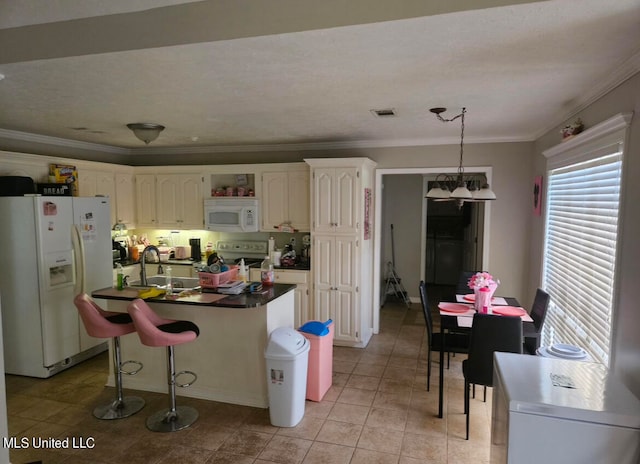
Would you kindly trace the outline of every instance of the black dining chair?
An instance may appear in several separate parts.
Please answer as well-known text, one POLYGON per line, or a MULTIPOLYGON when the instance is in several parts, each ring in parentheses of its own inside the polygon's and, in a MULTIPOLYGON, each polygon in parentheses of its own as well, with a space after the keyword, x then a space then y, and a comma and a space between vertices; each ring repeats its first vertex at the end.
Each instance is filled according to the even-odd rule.
POLYGON ((469 334, 453 333, 445 335, 445 342, 446 346, 443 346, 443 341, 440 333, 433 333, 433 319, 429 308, 425 281, 421 281, 419 285, 419 290, 426 327, 427 339, 427 347, 428 351, 427 356, 428 369, 427 376, 427 391, 430 390, 431 362, 431 352, 435 351, 439 352, 444 349, 447 353, 447 368, 449 368, 449 353, 468 353, 469 341, 469 334))
POLYGON ((534 322, 527 322, 523 323, 523 335, 524 339, 523 344, 523 352, 533 355, 537 355, 537 349, 539 348, 541 335, 542 330, 550 300, 550 295, 546 292, 538 288, 535 296, 530 315, 534 322))
POLYGON ((522 319, 517 316, 501 316, 485 314, 475 314, 473 318, 468 358, 462 362, 462 367, 465 384, 464 389, 464 411, 466 415, 466 439, 469 440, 470 396, 470 384, 493 387, 493 372, 494 352, 501 352, 522 353, 522 319))
POLYGON ((474 289, 469 288, 468 283, 470 278, 475 274, 482 271, 461 271, 456 288, 456 294, 469 294, 474 292, 474 289))

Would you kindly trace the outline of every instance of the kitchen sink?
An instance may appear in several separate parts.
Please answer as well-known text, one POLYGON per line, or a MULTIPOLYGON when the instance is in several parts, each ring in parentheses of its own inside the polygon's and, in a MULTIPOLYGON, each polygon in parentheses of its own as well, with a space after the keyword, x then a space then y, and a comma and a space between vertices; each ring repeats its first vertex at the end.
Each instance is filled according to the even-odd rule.
MULTIPOLYGON (((177 292, 185 290, 193 290, 200 289, 199 279, 191 277, 172 277, 172 284, 174 292, 177 292)), ((155 275, 147 278, 147 283, 146 287, 154 287, 164 288, 166 284, 166 275, 155 275)), ((129 283, 129 287, 145 287, 142 285, 140 280, 136 280, 129 283)))

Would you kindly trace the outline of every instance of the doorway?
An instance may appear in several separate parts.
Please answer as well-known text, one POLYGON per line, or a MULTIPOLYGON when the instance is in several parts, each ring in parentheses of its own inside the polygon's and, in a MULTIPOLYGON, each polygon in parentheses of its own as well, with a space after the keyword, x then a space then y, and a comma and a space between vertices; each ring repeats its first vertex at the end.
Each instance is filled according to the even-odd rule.
MULTIPOLYGON (((461 271, 468 271, 482 268, 483 231, 484 203, 478 202, 466 202, 460 207, 454 202, 449 201, 439 202, 425 199, 426 207, 426 217, 425 237, 426 247, 424 263, 424 281, 429 285, 436 285, 455 286, 458 281, 461 271)), ((425 177, 425 193, 432 187, 433 182, 425 177)))
MULTIPOLYGON (((441 168, 380 168, 375 170, 375 189, 374 202, 375 206, 374 237, 373 301, 375 306, 372 312, 372 327, 374 333, 379 333, 380 306, 386 270, 385 249, 387 242, 389 224, 383 210, 383 204, 395 204, 395 209, 408 210, 404 207, 406 203, 403 198, 396 202, 388 200, 384 187, 384 177, 388 175, 418 175, 422 178, 423 192, 415 194, 420 197, 416 209, 406 212, 412 216, 412 228, 416 228, 421 237, 420 241, 420 252, 413 255, 420 258, 415 268, 413 275, 419 275, 419 280, 425 280, 427 243, 426 239, 427 215, 427 200, 423 198, 426 194, 427 180, 433 180, 438 173, 457 173, 457 167, 441 168)), ((471 220, 475 221, 477 234, 474 238, 470 234, 465 240, 475 242, 475 249, 468 246, 465 250, 475 250, 464 253, 464 260, 475 260, 475 265, 482 268, 489 267, 489 257, 490 203, 476 205, 472 211, 471 220)), ((483 173, 491 184, 492 167, 468 167, 469 172, 483 173)), ((396 238, 396 252, 399 256, 404 242, 396 238)), ((408 272, 400 272, 407 279, 412 275, 408 272)), ((413 287, 407 289, 412 292, 413 287)), ((417 284, 415 288, 417 294, 417 284)))

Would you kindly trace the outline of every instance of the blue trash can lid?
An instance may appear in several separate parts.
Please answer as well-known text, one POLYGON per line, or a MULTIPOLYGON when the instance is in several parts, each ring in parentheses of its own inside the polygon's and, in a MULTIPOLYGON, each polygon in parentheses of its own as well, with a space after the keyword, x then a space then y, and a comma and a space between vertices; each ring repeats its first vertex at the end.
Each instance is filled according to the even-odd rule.
POLYGON ((329 334, 329 327, 333 322, 331 318, 325 322, 317 321, 311 321, 307 322, 301 326, 298 330, 301 332, 308 333, 313 335, 322 336, 329 334))

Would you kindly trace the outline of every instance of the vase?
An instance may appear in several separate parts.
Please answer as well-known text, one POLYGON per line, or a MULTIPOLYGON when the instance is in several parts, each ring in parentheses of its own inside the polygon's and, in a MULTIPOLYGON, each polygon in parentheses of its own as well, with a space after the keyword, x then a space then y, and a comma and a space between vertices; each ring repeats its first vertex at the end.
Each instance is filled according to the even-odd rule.
POLYGON ((475 290, 475 295, 474 308, 478 313, 487 314, 490 306, 491 299, 493 292, 489 287, 483 287, 475 290))

